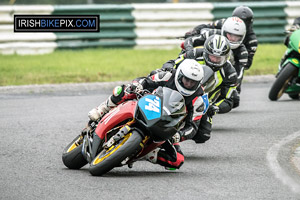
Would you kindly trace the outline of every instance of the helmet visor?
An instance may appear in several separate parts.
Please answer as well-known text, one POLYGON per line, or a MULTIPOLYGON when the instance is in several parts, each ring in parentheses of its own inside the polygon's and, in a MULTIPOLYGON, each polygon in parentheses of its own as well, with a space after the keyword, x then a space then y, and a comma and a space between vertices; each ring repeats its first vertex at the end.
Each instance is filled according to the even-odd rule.
POLYGON ((226 58, 225 54, 224 56, 219 56, 212 54, 208 53, 208 58, 209 62, 213 63, 214 64, 219 66, 224 64, 225 63, 227 58, 226 58))
POLYGON ((238 43, 242 41, 243 40, 243 36, 227 32, 226 34, 226 38, 230 41, 228 42, 234 43, 238 43))
POLYGON ((193 89, 194 87, 195 86, 196 86, 198 82, 194 80, 188 78, 184 76, 182 79, 183 86, 187 89, 193 89))
POLYGON ((200 81, 193 80, 183 75, 183 74, 180 70, 180 73, 178 79, 179 84, 184 88, 190 91, 193 91, 197 89, 200 83, 200 81))

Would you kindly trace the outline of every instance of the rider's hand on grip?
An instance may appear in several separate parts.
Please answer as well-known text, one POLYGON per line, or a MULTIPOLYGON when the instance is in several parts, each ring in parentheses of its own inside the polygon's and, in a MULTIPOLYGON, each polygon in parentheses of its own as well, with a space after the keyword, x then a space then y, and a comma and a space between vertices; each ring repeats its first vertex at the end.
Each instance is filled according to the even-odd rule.
POLYGON ((186 32, 184 37, 185 39, 189 37, 193 36, 197 34, 197 31, 193 30, 192 31, 186 32))
POLYGON ((211 105, 208 110, 207 113, 208 116, 211 117, 214 115, 219 112, 219 107, 215 105, 211 105))
POLYGON ((195 59, 196 57, 194 49, 190 50, 187 50, 184 56, 185 58, 190 59, 195 59))
POLYGON ((300 29, 300 27, 297 23, 296 25, 292 25, 288 30, 288 31, 293 32, 299 29, 300 29))
POLYGON ((129 93, 138 93, 138 92, 143 90, 143 86, 138 82, 135 82, 128 84, 125 89, 126 92, 129 93))

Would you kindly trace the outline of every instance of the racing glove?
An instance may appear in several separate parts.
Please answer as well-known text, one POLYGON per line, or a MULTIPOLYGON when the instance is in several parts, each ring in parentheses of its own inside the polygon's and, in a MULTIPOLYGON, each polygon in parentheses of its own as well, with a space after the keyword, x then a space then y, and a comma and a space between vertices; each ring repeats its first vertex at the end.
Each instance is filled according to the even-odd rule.
POLYGON ((208 116, 211 117, 214 115, 219 112, 219 107, 215 105, 211 105, 208 110, 207 113, 208 116))
POLYGON ((185 39, 189 37, 193 36, 197 34, 197 31, 196 30, 192 30, 187 32, 186 32, 184 37, 185 39))
POLYGON ((127 93, 136 93, 143 90, 143 86, 138 82, 136 81, 132 83, 126 85, 125 90, 127 93))
POLYGON ((195 53, 194 49, 190 50, 187 50, 184 56, 185 58, 190 59, 195 59, 196 57, 196 51, 195 53))

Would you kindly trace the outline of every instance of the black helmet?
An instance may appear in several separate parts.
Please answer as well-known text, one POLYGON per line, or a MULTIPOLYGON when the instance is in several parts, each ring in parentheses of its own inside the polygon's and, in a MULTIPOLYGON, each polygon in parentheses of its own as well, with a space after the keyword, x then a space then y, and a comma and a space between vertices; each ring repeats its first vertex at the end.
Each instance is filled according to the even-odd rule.
POLYGON ((300 17, 296 18, 295 17, 293 24, 294 25, 300 25, 300 17))
POLYGON ((232 16, 234 16, 238 17, 243 20, 246 25, 247 29, 248 28, 252 25, 253 21, 253 12, 250 7, 244 6, 240 6, 236 7, 233 11, 232 16))
POLYGON ((215 71, 216 71, 223 67, 224 63, 225 64, 229 57, 230 50, 230 46, 229 42, 226 37, 219 35, 213 35, 206 39, 204 46, 204 49, 203 56, 207 65, 213 69, 215 71))

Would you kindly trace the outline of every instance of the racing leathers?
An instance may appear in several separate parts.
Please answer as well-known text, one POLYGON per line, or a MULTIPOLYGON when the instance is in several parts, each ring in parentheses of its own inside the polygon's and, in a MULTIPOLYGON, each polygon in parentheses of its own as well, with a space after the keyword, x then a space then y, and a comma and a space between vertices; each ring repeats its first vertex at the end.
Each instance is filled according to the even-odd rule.
MULTIPOLYGON (((195 58, 194 48, 199 46, 203 46, 204 43, 207 38, 212 35, 216 34, 221 35, 221 30, 219 29, 206 29, 200 34, 187 38, 184 43, 184 47, 187 55, 187 58, 191 58, 191 59, 195 58)), ((234 49, 231 49, 230 61, 236 70, 238 77, 242 77, 244 68, 247 68, 248 62, 248 52, 244 44, 241 44, 238 48, 234 49)), ((238 83, 240 82, 239 81, 243 78, 238 78, 238 83)))
MULTIPOLYGON (((205 73, 204 77, 208 80, 204 84, 204 91, 208 93, 209 100, 211 105, 210 108, 214 106, 218 106, 218 113, 226 113, 232 110, 233 104, 232 93, 235 91, 237 83, 237 74, 235 69, 228 60, 220 70, 214 71, 209 75, 205 73)), ((207 112, 201 119, 200 125, 197 133, 192 139, 197 143, 203 143, 210 139, 212 123, 212 116, 207 112)), ((177 68, 182 61, 186 58, 187 54, 181 54, 178 58, 174 60, 170 60, 164 64, 161 70, 168 71, 174 68, 177 68)), ((203 51, 204 51, 203 47, 194 48, 194 54, 196 55, 194 59, 203 65, 209 66, 205 61, 203 57, 203 51)))
MULTIPOLYGON (((136 98, 135 94, 128 92, 128 87, 132 87, 132 85, 141 85, 143 89, 147 89, 151 92, 160 86, 167 87, 174 90, 177 90, 175 83, 175 77, 176 69, 172 69, 169 71, 161 71, 153 75, 146 77, 135 79, 132 84, 119 86, 115 88, 113 93, 106 102, 111 102, 111 104, 116 106, 124 101, 136 98)), ((176 134, 179 135, 181 141, 193 138, 196 134, 204 111, 205 106, 202 97, 201 97, 204 93, 203 87, 199 87, 191 96, 184 96, 187 110, 187 115, 185 119, 185 123, 184 127, 179 130, 176 134)), ((179 169, 184 162, 184 156, 180 148, 178 141, 174 143, 174 140, 168 140, 159 148, 153 151, 146 155, 147 160, 153 163, 156 163, 166 167, 167 168, 175 168, 179 169)))
MULTIPOLYGON (((248 52, 248 57, 247 64, 245 67, 245 69, 249 69, 251 67, 253 60, 253 58, 256 52, 258 44, 258 42, 256 34, 254 33, 252 25, 246 27, 246 33, 243 43, 245 46, 248 52)), ((223 19, 217 20, 208 24, 201 24, 195 27, 194 28, 192 31, 188 32, 185 34, 185 38, 201 34, 201 30, 204 29, 221 29, 226 19, 225 18, 223 19)))
MULTIPOLYGON (((233 95, 234 101, 233 108, 238 107, 240 99, 238 94, 236 92, 240 93, 241 89, 241 84, 242 82, 244 69, 246 69, 248 64, 248 52, 244 44, 241 44, 238 48, 234 49, 231 49, 230 56, 230 61, 237 73, 237 91, 234 91, 233 95)), ((203 46, 204 43, 207 38, 212 35, 216 34, 220 35, 222 30, 218 29, 202 29, 201 34, 200 34, 187 38, 184 43, 184 48, 186 53, 186 57, 189 58, 194 59, 196 55, 195 56, 194 48, 199 46, 203 46)))

